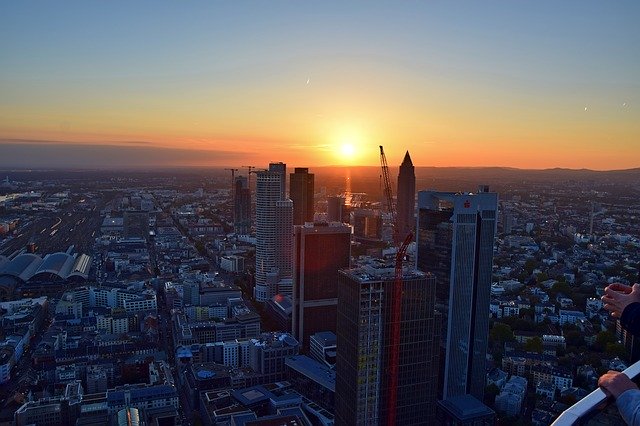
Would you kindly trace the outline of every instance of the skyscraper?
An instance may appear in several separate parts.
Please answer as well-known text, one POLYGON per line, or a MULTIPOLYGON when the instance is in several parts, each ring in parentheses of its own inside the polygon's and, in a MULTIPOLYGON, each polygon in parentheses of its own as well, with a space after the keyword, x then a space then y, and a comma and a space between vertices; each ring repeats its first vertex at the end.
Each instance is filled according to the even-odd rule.
POLYGON ((238 234, 248 234, 250 230, 251 218, 251 213, 250 209, 251 203, 251 195, 247 177, 241 176, 235 177, 234 188, 234 231, 238 234))
POLYGON ((343 218, 345 207, 345 200, 343 197, 336 196, 332 197, 327 197, 327 222, 346 222, 343 218))
POLYGON ((395 423, 399 425, 416 425, 435 424, 438 371, 438 319, 434 311, 434 277, 416 270, 405 270, 402 283, 400 346, 391 347, 391 340, 394 270, 392 266, 379 268, 373 266, 341 271, 338 283, 338 306, 335 415, 336 425, 386 425, 390 387, 389 373, 391 351, 399 350, 399 356, 396 416, 395 423))
POLYGON ((319 331, 329 331, 336 332, 337 303, 338 291, 338 271, 343 268, 348 268, 350 263, 350 251, 351 227, 338 222, 331 223, 318 223, 295 226, 294 261, 294 272, 293 276, 294 288, 293 334, 304 347, 308 346, 310 336, 319 331))
POLYGON ((407 151, 399 170, 397 189, 397 235, 401 242, 409 232, 414 230, 415 222, 414 216, 416 184, 415 171, 413 164, 408 151, 407 151))
MULTIPOLYGON (((292 271, 293 245, 293 217, 294 205, 291 199, 276 201, 275 216, 276 214, 275 229, 276 233, 275 244, 275 265, 279 272, 279 278, 287 278, 291 277, 292 271)), ((269 296, 275 295, 275 293, 269 296)))
POLYGON ((281 199, 286 199, 286 164, 281 162, 275 163, 269 163, 269 170, 270 172, 279 174, 281 177, 281 186, 280 191, 281 195, 281 199))
POLYGON ((282 248, 282 244, 278 245, 283 234, 287 232, 292 236, 292 230, 285 229, 286 223, 276 212, 276 203, 284 200, 285 194, 286 165, 282 163, 270 163, 268 171, 257 172, 256 194, 256 285, 254 291, 254 297, 259 302, 265 302, 275 294, 272 287, 267 284, 267 274, 279 274, 278 266, 283 264, 281 259, 277 260, 284 253, 276 248, 282 248))
POLYGON ((482 402, 485 383, 485 361, 488 339, 488 324, 494 241, 496 229, 497 194, 488 192, 488 188, 484 187, 481 192, 475 194, 422 191, 418 192, 418 223, 417 242, 418 246, 417 267, 423 271, 436 275, 436 307, 443 314, 446 325, 445 358, 443 374, 443 399, 470 393, 482 402))
POLYGON ((308 168, 295 168, 294 173, 290 174, 290 197, 293 202, 293 225, 302 225, 306 222, 313 222, 314 216, 314 174, 308 173, 308 168))

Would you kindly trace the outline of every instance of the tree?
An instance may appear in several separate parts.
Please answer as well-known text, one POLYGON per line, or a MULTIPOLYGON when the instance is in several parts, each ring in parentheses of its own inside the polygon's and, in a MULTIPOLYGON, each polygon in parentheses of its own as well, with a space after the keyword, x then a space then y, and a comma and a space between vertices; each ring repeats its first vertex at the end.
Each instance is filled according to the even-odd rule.
POLYGON ((592 349, 602 352, 606 349, 608 344, 612 343, 616 343, 617 339, 613 333, 607 330, 599 332, 596 337, 595 342, 592 349))
POLYGON ((570 285, 565 281, 557 281, 551 288, 549 291, 549 295, 554 298, 560 293, 567 295, 571 294, 572 291, 570 285))
POLYGON ((536 336, 526 342, 524 346, 524 349, 529 352, 533 352, 542 353, 544 348, 543 347, 543 343, 541 338, 537 336, 536 336))
POLYGON ((492 328, 490 332, 490 340, 497 343, 501 345, 508 341, 514 341, 515 339, 514 335, 510 326, 507 324, 499 322, 496 322, 492 328))
POLYGON ((533 308, 521 308, 519 314, 519 318, 524 319, 533 320, 535 316, 535 312, 533 308))
POLYGON ((484 394, 484 401, 486 405, 492 406, 494 405, 496 396, 500 393, 500 389, 496 384, 492 383, 487 386, 486 386, 484 394))
POLYGON ((625 360, 628 358, 628 353, 626 349, 622 344, 615 342, 613 343, 607 343, 605 353, 609 356, 614 357, 618 357, 625 360))

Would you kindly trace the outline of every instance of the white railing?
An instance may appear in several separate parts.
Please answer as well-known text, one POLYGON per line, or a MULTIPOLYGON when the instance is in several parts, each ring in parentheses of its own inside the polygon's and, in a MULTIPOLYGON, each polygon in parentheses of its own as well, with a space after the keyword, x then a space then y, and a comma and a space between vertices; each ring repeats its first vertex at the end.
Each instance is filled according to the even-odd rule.
MULTIPOLYGON (((601 388, 598 388, 563 412, 552 424, 551 426, 569 426, 576 425, 582 419, 584 419, 595 411, 599 406, 607 401, 608 397, 601 388)), ((640 375, 640 360, 623 371, 631 380, 640 375)))

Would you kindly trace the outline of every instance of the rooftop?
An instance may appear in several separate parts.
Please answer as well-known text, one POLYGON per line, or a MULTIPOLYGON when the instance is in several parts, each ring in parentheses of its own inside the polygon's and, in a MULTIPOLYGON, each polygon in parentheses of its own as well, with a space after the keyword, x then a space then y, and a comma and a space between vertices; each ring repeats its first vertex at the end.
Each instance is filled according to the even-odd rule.
POLYGON ((334 370, 329 369, 329 368, 313 359, 303 355, 299 355, 285 358, 285 364, 291 368, 310 378, 317 383, 335 393, 336 374, 334 370))

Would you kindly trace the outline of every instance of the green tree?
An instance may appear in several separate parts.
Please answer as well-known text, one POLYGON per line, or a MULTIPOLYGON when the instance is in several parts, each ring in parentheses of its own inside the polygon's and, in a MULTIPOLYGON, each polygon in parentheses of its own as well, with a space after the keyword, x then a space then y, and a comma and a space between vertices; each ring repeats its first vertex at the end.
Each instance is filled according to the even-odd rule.
POLYGON ((515 339, 513 332, 510 326, 507 324, 499 322, 496 322, 492 328, 490 332, 490 340, 501 345, 508 341, 514 341, 515 339))
POLYGON ((611 357, 618 357, 625 360, 628 358, 628 353, 625 347, 619 343, 616 342, 612 343, 607 343, 605 353, 611 357))
POLYGON ((533 320, 535 316, 535 312, 533 308, 521 308, 519 312, 519 317, 522 319, 533 320))
POLYGON ((542 353, 544 348, 543 347, 543 342, 541 338, 537 336, 531 339, 530 339, 525 343, 524 348, 525 350, 529 352, 533 352, 542 353))
POLYGON ((592 349, 602 352, 606 349, 608 344, 612 343, 616 343, 617 339, 613 333, 607 330, 599 332, 596 338, 595 342, 592 349))
POLYGON ((577 330, 571 330, 569 331, 565 331, 565 333, 564 334, 567 346, 571 346, 575 347, 584 346, 585 344, 584 338, 582 332, 581 332, 577 330))
POLYGON ((496 396, 500 393, 500 388, 496 385, 492 383, 487 386, 486 385, 484 396, 484 401, 486 405, 492 406, 494 405, 496 396))
POLYGON ((550 288, 549 293, 550 297, 554 298, 560 293, 567 295, 571 294, 572 291, 570 286, 567 282, 563 281, 558 281, 550 288))

